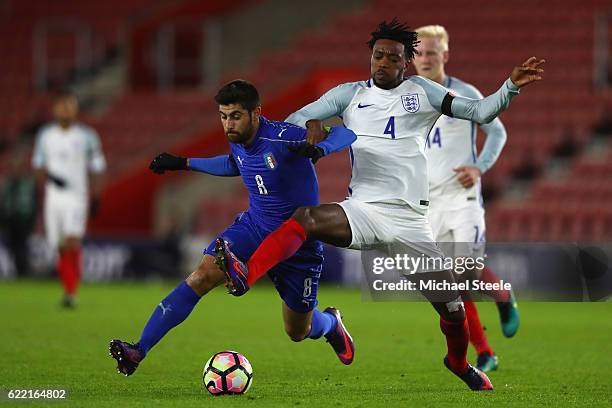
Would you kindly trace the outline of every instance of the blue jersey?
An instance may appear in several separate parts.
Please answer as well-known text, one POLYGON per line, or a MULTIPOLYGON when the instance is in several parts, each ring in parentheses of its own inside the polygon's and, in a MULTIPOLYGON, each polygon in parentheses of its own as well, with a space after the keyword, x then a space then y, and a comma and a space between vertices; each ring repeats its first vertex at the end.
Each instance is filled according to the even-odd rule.
POLYGON ((248 191, 250 203, 248 213, 265 231, 272 232, 277 228, 295 212, 299 207, 319 204, 318 182, 314 167, 310 160, 291 151, 287 148, 306 142, 306 130, 290 123, 271 121, 261 116, 258 131, 252 143, 247 147, 241 144, 231 144, 231 155, 248 191))
MULTIPOLYGON (((188 167, 192 170, 219 176, 241 176, 249 194, 250 203, 247 211, 239 215, 234 224, 228 227, 220 236, 234 244, 233 250, 244 261, 248 260, 261 241, 288 219, 299 207, 319 205, 318 183, 314 167, 310 159, 290 150, 291 146, 297 146, 306 142, 306 130, 293 124, 273 121, 260 117, 259 129, 250 145, 230 144, 231 154, 209 158, 189 158, 188 167)), ((282 263, 291 268, 308 270, 318 276, 322 262, 322 243, 318 241, 306 241, 292 258, 282 263)), ((357 137, 350 129, 340 126, 332 128, 327 138, 317 145, 325 155, 342 150, 355 141, 357 137)), ((214 241, 204 252, 214 255, 214 241)), ((308 282, 312 282, 313 276, 307 276, 308 282)))
MULTIPOLYGON (((260 116, 259 130, 248 148, 241 144, 230 144, 231 154, 209 158, 189 158, 188 165, 189 169, 219 176, 241 176, 249 194, 250 204, 247 211, 238 215, 234 223, 218 236, 228 242, 239 259, 246 262, 265 238, 291 216, 299 207, 319 205, 318 180, 311 160, 288 149, 306 142, 306 129, 284 122, 275 122, 260 116)), ((274 266, 268 273, 283 300, 292 310, 302 313, 310 311, 317 305, 316 294, 323 261, 322 242, 308 239, 292 257, 274 266)), ((325 140, 317 144, 325 155, 344 149, 356 140, 354 132, 343 127, 333 127, 325 140)), ((204 250, 206 254, 215 256, 215 240, 204 250)))

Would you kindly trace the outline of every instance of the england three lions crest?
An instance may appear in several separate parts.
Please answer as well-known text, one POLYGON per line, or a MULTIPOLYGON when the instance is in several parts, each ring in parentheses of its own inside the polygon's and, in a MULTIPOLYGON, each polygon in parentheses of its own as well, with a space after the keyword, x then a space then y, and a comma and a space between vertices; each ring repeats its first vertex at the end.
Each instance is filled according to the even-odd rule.
POLYGON ((402 104, 405 110, 409 113, 414 113, 418 111, 420 107, 418 94, 406 94, 408 95, 403 95, 401 96, 402 102, 402 104))

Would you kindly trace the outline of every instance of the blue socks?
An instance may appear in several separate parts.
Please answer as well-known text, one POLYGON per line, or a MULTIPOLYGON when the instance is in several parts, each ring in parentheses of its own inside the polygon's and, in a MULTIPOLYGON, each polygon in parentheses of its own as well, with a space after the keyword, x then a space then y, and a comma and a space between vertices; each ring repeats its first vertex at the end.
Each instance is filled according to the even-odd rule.
POLYGON ((335 316, 329 313, 323 312, 317 309, 314 309, 312 317, 311 328, 308 338, 317 339, 327 334, 336 329, 337 324, 337 320, 335 316))
MULTIPOLYGON (((170 330, 184 321, 189 315, 200 299, 200 298, 186 282, 182 282, 160 302, 153 312, 142 333, 140 339, 137 344, 140 348, 142 358, 144 359, 149 350, 159 342, 170 330)), ((337 320, 334 315, 315 309, 312 316, 311 329, 308 337, 312 339, 317 339, 335 330, 337 325, 337 320)))
POLYGON ((143 359, 149 350, 160 341, 163 336, 174 327, 183 322, 191 312, 200 298, 186 282, 182 282, 160 302, 154 311, 146 325, 137 344, 140 346, 142 357, 143 359))

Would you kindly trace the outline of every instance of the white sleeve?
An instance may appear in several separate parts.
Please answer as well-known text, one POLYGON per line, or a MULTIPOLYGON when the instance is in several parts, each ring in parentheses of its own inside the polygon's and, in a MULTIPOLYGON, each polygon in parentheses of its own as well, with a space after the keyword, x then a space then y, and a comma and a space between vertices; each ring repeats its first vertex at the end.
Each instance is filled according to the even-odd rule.
POLYGON ((439 112, 448 116, 469 120, 480 124, 489 123, 508 107, 511 99, 519 93, 519 88, 508 78, 496 92, 483 99, 473 99, 461 96, 454 96, 451 91, 435 82, 420 76, 414 76, 410 79, 419 84, 424 90, 432 107, 439 112))
POLYGON ((313 119, 324 120, 336 116, 341 116, 348 106, 353 97, 361 85, 358 81, 339 85, 325 93, 316 101, 309 104, 287 117, 285 121, 299 126, 304 128, 307 121, 313 119))
POLYGON ((89 128, 87 131, 87 157, 90 171, 97 173, 103 173, 106 169, 106 161, 102 149, 99 137, 97 133, 93 129, 89 128))
POLYGON ((519 94, 519 88, 508 78, 496 92, 480 100, 474 100, 469 98, 455 97, 452 101, 452 112, 454 116, 458 118, 471 120, 480 124, 489 123, 508 107, 512 98, 519 94))
POLYGON ((45 167, 47 163, 47 159, 45 149, 45 126, 37 133, 35 143, 32 155, 32 167, 35 169, 41 169, 45 167))
POLYGON ((506 142, 507 138, 506 130, 499 118, 495 118, 491 123, 481 125, 481 128, 487 136, 482 150, 477 160, 476 164, 483 173, 492 167, 497 160, 506 142))

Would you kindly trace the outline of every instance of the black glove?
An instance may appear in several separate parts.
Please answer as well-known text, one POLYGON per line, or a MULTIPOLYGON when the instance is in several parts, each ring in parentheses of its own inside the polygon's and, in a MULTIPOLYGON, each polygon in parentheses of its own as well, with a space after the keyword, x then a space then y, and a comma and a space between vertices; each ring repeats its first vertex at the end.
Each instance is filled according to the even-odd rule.
POLYGON ((152 171, 158 174, 163 174, 167 170, 188 170, 187 162, 187 158, 182 157, 163 152, 153 159, 149 167, 152 171))
POLYGON ((90 198, 89 207, 89 217, 95 217, 98 213, 100 209, 100 198, 98 197, 92 197, 90 198))
POLYGON ((296 153, 306 157, 311 158, 312 163, 315 164, 319 159, 325 155, 324 150, 320 147, 308 143, 304 143, 296 146, 289 146, 289 150, 296 153))
POLYGON ((47 173, 47 179, 59 188, 61 189, 65 188, 67 184, 65 180, 62 178, 57 176, 50 173, 47 173))

